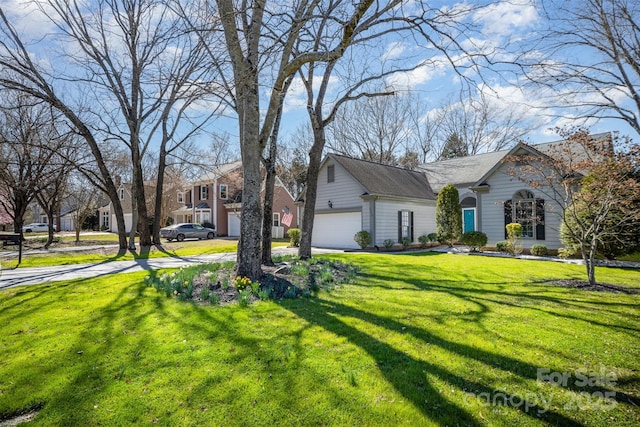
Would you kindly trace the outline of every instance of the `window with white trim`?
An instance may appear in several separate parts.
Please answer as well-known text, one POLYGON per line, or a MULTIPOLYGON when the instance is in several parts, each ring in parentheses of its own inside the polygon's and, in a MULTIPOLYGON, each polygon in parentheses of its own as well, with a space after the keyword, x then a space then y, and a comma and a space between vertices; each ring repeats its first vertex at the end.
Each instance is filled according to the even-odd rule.
POLYGON ((275 212, 274 214, 273 212, 273 219, 272 224, 274 227, 278 227, 281 225, 280 220, 280 214, 279 212, 275 212))
POLYGON ((125 192, 123 188, 121 188, 117 191, 119 191, 119 198, 120 200, 124 200, 125 194, 125 192))
POLYGON ((200 200, 207 200, 208 198, 208 186, 204 185, 203 185, 201 186, 200 187, 200 200))
POLYGON ((327 166, 327 182, 330 183, 335 182, 335 165, 331 165, 327 166))
POLYGON ((513 201, 513 221, 520 224, 522 227, 522 238, 534 238, 535 201, 535 197, 529 190, 521 190, 514 194, 513 201))
POLYGON ((413 223, 413 211, 401 210, 403 211, 398 211, 398 239, 399 243, 403 238, 408 238, 412 241, 414 240, 413 223))
POLYGON ((185 203, 185 193, 181 191, 177 193, 177 202, 183 204, 181 203, 185 203))
POLYGON ((220 199, 225 200, 229 199, 228 198, 228 186, 225 184, 220 184, 219 189, 219 195, 220 199))
POLYGON ((409 237, 410 237, 410 212, 408 211, 402 211, 401 218, 401 227, 402 229, 401 234, 402 238, 409 237))

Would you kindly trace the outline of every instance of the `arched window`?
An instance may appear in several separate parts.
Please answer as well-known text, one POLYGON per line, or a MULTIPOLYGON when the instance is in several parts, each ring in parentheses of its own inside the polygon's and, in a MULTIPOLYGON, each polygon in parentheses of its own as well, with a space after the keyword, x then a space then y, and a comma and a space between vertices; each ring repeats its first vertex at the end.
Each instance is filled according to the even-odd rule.
POLYGON ((461 208, 475 208, 476 206, 476 198, 472 197, 466 197, 460 202, 461 208))
POLYGON ((545 240, 545 200, 541 198, 535 198, 534 194, 528 190, 520 190, 515 193, 511 199, 504 201, 504 209, 505 239, 507 238, 506 227, 509 223, 516 222, 521 224, 523 228, 523 237, 534 238, 537 240, 545 240))
POLYGON ((513 195, 513 221, 522 225, 522 236, 526 238, 534 238, 535 198, 532 192, 525 190, 520 190, 513 195))

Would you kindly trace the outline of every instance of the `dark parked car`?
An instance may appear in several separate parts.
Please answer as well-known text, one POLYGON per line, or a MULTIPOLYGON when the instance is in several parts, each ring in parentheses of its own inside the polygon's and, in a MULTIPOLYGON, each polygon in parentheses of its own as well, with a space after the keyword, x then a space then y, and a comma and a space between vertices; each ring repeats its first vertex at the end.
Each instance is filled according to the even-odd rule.
POLYGON ((182 241, 187 238, 208 239, 213 239, 215 236, 215 230, 213 229, 204 227, 199 224, 189 223, 180 223, 165 227, 160 230, 160 237, 165 238, 169 241, 175 240, 182 241))

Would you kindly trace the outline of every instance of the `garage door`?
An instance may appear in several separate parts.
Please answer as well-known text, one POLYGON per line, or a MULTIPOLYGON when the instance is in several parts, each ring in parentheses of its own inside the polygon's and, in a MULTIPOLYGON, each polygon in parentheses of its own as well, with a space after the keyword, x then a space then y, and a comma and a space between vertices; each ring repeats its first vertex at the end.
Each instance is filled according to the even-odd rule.
POLYGON ((237 213, 233 212, 229 212, 228 215, 228 223, 227 221, 228 235, 230 237, 240 237, 240 212, 237 213))
MULTIPOLYGON (((131 231, 132 217, 132 213, 128 213, 123 215, 124 216, 125 226, 125 232, 128 233, 131 231)), ((111 221, 111 227, 110 231, 116 233, 118 233, 118 229, 117 225, 116 216, 115 214, 112 214, 111 221)))
POLYGON ((359 248, 353 238, 356 233, 362 229, 361 216, 359 211, 354 213, 323 214, 315 215, 312 241, 312 245, 317 247, 336 248, 359 248))

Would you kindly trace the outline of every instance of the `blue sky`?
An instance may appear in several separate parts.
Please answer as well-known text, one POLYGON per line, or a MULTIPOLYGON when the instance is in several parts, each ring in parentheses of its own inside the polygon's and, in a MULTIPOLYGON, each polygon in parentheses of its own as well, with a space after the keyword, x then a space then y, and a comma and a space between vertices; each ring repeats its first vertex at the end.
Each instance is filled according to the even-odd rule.
MULTIPOLYGON (((535 130, 527 137, 528 141, 535 143, 557 139, 551 128, 558 126, 579 124, 588 126, 594 133, 617 130, 622 135, 627 135, 637 138, 632 129, 620 120, 603 120, 575 121, 576 111, 552 108, 543 91, 525 85, 523 77, 507 66, 498 72, 487 72, 482 79, 476 73, 468 71, 467 77, 478 83, 478 88, 488 99, 506 111, 519 111, 535 118, 535 130)), ((386 80, 385 84, 400 91, 417 93, 425 98, 425 115, 432 114, 445 100, 458 96, 461 81, 442 55, 427 51, 410 40, 389 39, 374 52, 370 52, 371 60, 394 60, 413 65, 424 59, 430 59, 429 63, 410 72, 396 75, 386 80)), ((544 23, 533 1, 517 0, 509 2, 495 2, 488 7, 465 14, 464 19, 474 24, 477 30, 472 33, 459 34, 455 39, 470 52, 495 48, 497 53, 494 59, 509 61, 514 53, 504 52, 501 48, 509 41, 515 45, 526 46, 535 36, 544 23)), ((24 0, 0 0, 0 4, 12 19, 17 30, 34 41, 54 31, 54 25, 36 9, 32 1, 24 0)), ((299 81, 294 83, 286 99, 285 112, 281 133, 283 140, 308 120, 305 109, 306 97, 299 81)), ((237 139, 237 127, 234 118, 216 119, 208 128, 214 132, 225 132, 237 139)), ((39 50, 37 59, 53 69, 56 58, 47 57, 46 50, 39 50)), ((440 1, 441 7, 454 9, 464 7, 469 4, 440 1)), ((204 134, 197 138, 200 145, 206 146, 211 138, 204 134)), ((468 58, 454 55, 454 61, 461 65, 468 64, 468 58)), ((333 83, 337 95, 340 82, 337 77, 333 83)), ((536 55, 533 50, 527 55, 536 55)), ((267 96, 266 88, 262 93, 267 96)))

